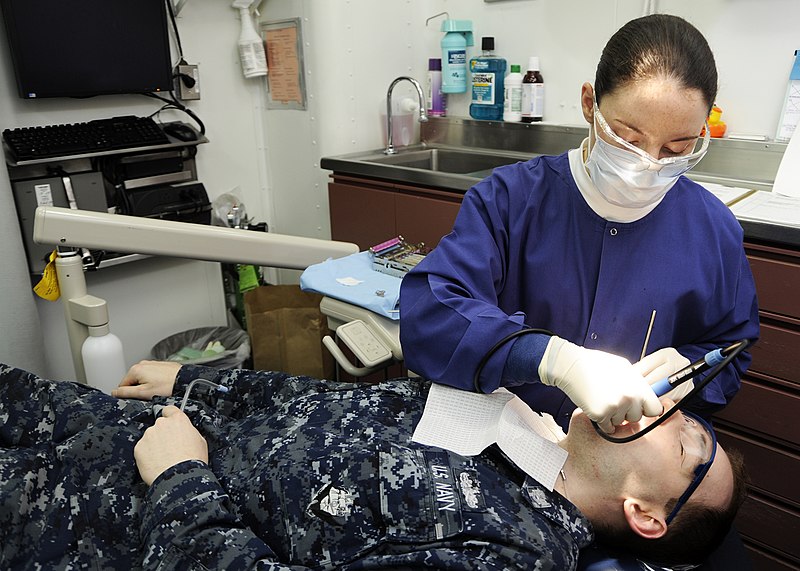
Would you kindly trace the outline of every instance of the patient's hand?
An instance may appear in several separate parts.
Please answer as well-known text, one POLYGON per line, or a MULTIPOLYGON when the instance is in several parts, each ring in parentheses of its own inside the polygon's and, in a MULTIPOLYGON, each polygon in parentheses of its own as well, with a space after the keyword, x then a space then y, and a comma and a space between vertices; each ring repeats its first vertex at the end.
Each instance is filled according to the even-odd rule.
POLYGON ((188 417, 175 406, 168 406, 163 409, 161 417, 157 419, 154 425, 146 430, 144 434, 134 448, 134 455, 139 473, 146 484, 152 485, 153 481, 164 471, 170 467, 184 461, 196 459, 208 463, 208 451, 206 441, 192 424, 188 417))
POLYGON ((149 361, 143 360, 131 367, 116 389, 111 392, 112 396, 119 398, 133 398, 143 400, 149 400, 154 396, 171 396, 178 372, 181 367, 179 363, 167 361, 149 361))

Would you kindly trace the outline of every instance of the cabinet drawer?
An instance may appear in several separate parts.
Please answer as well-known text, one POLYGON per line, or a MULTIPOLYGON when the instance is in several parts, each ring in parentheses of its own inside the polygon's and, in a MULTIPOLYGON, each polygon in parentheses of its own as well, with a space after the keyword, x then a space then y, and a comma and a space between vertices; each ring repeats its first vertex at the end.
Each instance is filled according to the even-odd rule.
POLYGON ((757 489, 791 502, 800 508, 800 488, 797 484, 800 480, 800 455, 785 451, 740 435, 729 432, 725 427, 716 425, 716 432, 719 440, 724 448, 734 448, 743 454, 750 480, 750 486, 757 489))
POLYGON ((800 318, 800 275, 800 260, 795 260, 793 264, 788 260, 772 259, 766 256, 749 252, 748 257, 753 275, 755 280, 759 306, 762 310, 791 317, 800 318))
POLYGON ((800 571, 800 565, 791 563, 788 561, 767 553, 760 548, 749 544, 745 540, 744 544, 753 570, 758 571, 800 571))
POLYGON ((356 243, 362 251, 397 235, 395 219, 395 192, 338 183, 329 183, 329 204, 332 239, 356 243))
POLYGON ((800 332, 769 322, 762 320, 759 341, 754 344, 750 350, 753 359, 750 370, 793 382, 800 388, 800 332))
POLYGON ((796 560, 800 560, 800 545, 797 532, 800 527, 800 513, 759 497, 750 496, 746 499, 739 512, 736 519, 736 527, 742 536, 762 545, 767 545, 772 549, 783 553, 796 560))
POLYGON ((427 247, 434 248, 443 236, 447 235, 451 230, 461 204, 459 201, 408 195, 399 193, 396 197, 396 213, 397 233, 402 235, 412 242, 424 242, 427 247))
POLYGON ((728 406, 716 415, 725 421, 784 441, 794 446, 800 446, 800 424, 797 417, 800 410, 800 397, 789 392, 757 384, 750 380, 744 378, 740 391, 728 406))

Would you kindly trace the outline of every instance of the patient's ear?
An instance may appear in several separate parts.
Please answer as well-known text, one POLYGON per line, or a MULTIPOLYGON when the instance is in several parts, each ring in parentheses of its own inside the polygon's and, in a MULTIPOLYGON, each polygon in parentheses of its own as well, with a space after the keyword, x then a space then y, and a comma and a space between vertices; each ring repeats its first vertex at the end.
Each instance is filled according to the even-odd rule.
POLYGON ((656 539, 661 537, 667 532, 667 525, 664 517, 663 510, 654 509, 650 504, 633 498, 626 498, 623 503, 624 516, 631 529, 637 534, 648 539, 656 539))

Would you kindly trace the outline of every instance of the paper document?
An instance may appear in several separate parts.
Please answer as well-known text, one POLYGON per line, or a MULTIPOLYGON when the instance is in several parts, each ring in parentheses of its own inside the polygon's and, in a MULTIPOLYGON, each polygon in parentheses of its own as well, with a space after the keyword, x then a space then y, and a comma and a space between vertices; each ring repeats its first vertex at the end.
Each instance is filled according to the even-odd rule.
POLYGON ((796 131, 796 127, 800 121, 800 56, 795 49, 793 65, 789 75, 789 80, 786 95, 779 125, 777 131, 776 140, 781 141, 788 141, 796 131))
POLYGON ((700 184, 728 206, 730 206, 742 198, 754 192, 755 190, 736 187, 727 186, 715 183, 702 182, 700 184))
POLYGON ((795 227, 800 227, 800 198, 785 196, 767 191, 758 191, 731 206, 731 210, 739 220, 763 222, 795 227))
POLYGON ((473 393, 433 383, 431 386, 423 415, 413 434, 412 441, 438 447, 466 456, 476 455, 495 442, 519 468, 551 491, 567 458, 567 452, 558 446, 557 441, 564 437, 564 433, 550 416, 535 413, 517 396, 504 389, 500 389, 490 394, 473 393))
POLYGON ((776 174, 772 189, 773 193, 789 196, 800 197, 800 129, 797 129, 791 138, 785 150, 776 174))

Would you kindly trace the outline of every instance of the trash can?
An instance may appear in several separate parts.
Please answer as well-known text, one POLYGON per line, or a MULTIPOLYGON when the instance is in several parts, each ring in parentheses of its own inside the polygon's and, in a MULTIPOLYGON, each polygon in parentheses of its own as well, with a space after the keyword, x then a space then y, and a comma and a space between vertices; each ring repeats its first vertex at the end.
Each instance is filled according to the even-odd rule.
POLYGON ((151 357, 156 360, 178 362, 182 364, 192 364, 208 366, 220 369, 233 368, 241 368, 249 360, 251 351, 250 338, 245 330, 219 326, 193 329, 174 334, 157 343, 151 350, 151 357))

